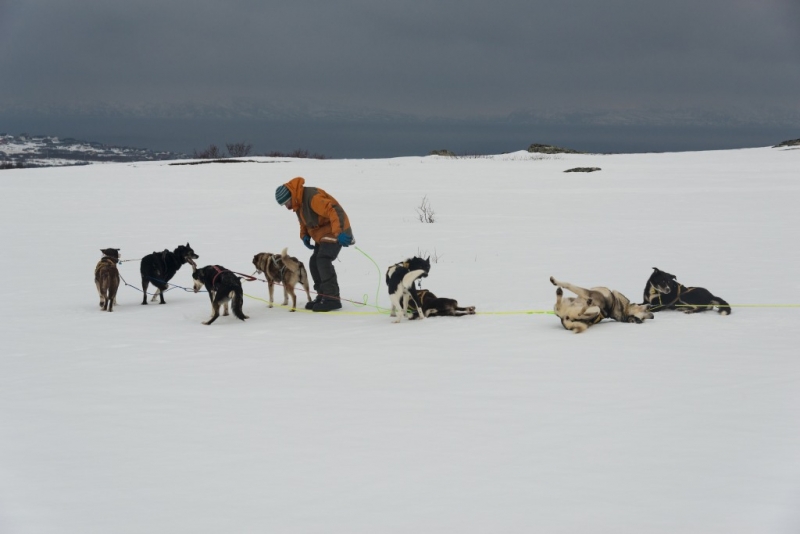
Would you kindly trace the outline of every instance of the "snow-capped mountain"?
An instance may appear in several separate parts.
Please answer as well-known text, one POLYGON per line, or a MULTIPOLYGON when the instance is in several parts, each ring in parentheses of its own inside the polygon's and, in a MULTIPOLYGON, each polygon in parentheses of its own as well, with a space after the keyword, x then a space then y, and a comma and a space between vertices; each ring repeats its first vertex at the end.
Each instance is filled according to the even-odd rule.
POLYGON ((155 151, 139 148, 111 146, 95 142, 80 141, 75 139, 36 135, 32 136, 26 134, 14 135, 0 133, 0 168, 14 168, 83 165, 101 162, 117 162, 163 160, 186 158, 185 154, 163 151, 155 151))

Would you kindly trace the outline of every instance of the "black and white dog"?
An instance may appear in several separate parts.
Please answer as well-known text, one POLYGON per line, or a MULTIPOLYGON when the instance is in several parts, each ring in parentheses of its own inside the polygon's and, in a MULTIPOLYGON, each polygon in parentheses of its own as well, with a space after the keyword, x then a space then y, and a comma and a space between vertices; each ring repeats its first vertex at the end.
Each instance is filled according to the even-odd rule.
MULTIPOLYGON (((460 307, 455 299, 445 298, 438 297, 427 289, 416 289, 416 298, 420 304, 420 306, 425 317, 438 316, 458 316, 473 315, 477 312, 474 306, 460 307)), ((411 309, 412 316, 411 319, 415 319, 419 317, 418 309, 411 309)))
POLYGON ((714 295, 707 289, 700 287, 687 287, 677 282, 676 276, 653 267, 654 271, 647 282, 643 294, 644 302, 651 305, 651 311, 660 311, 664 309, 678 309, 686 314, 707 311, 716 306, 720 315, 728 315, 732 312, 730 305, 723 299, 714 295))
MULTIPOLYGON (((407 311, 412 302, 417 310, 421 311, 421 305, 414 286, 416 280, 423 277, 427 277, 430 269, 430 263, 429 258, 424 259, 417 257, 413 257, 389 267, 386 273, 386 282, 391 303, 391 317, 397 317, 394 323, 399 323, 405 314, 410 320, 411 316, 407 311)), ((424 318, 424 312, 419 317, 424 318)))
POLYGON ((193 260, 199 258, 187 242, 186 246, 180 245, 173 251, 165 250, 161 252, 154 252, 146 256, 141 260, 140 271, 142 279, 143 305, 147 305, 147 294, 148 284, 152 283, 157 289, 151 300, 155 301, 158 295, 160 299, 160 304, 166 304, 162 293, 168 289, 168 283, 185 262, 197 267, 193 260))
POLYGON ((219 308, 223 306, 223 315, 228 316, 228 304, 231 300, 231 307, 235 316, 243 321, 249 317, 244 314, 242 309, 243 303, 243 291, 239 277, 232 272, 218 265, 210 265, 194 270, 192 276, 194 280, 194 292, 197 293, 203 286, 208 292, 212 308, 212 317, 207 321, 203 322, 204 325, 211 325, 219 316, 219 308))

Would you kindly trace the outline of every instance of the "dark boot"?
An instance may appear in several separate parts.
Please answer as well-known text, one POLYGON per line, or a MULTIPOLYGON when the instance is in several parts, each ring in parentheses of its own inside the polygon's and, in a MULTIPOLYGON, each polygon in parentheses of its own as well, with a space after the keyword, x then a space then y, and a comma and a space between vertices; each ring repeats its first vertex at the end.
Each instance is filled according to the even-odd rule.
POLYGON ((322 300, 322 297, 318 294, 313 300, 308 302, 305 306, 306 311, 307 310, 312 310, 316 304, 322 300))
POLYGON ((342 308, 341 300, 330 298, 323 298, 313 306, 313 312, 327 312, 337 310, 342 308))

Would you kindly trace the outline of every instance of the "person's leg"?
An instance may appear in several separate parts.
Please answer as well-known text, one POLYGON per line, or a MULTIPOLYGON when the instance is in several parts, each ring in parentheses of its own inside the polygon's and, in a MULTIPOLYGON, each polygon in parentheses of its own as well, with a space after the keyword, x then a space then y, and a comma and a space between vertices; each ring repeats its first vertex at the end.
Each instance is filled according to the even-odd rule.
POLYGON ((315 244, 314 249, 309 262, 309 269, 313 282, 313 288, 315 292, 319 292, 320 282, 320 275, 318 265, 318 261, 320 249, 321 244, 315 244))
POLYGON ((312 310, 315 304, 316 304, 321 300, 320 291, 320 274, 318 266, 318 261, 320 248, 320 244, 315 244, 313 252, 309 262, 309 271, 311 275, 313 283, 313 289, 316 294, 313 300, 305 304, 305 309, 312 310))
POLYGON ((339 289, 338 282, 333 262, 337 257, 341 249, 341 245, 330 243, 322 243, 317 258, 317 268, 320 276, 319 283, 319 292, 322 297, 312 308, 314 312, 326 312, 336 310, 342 307, 339 295, 339 289))
MULTIPOLYGON (((341 250, 341 245, 332 243, 323 243, 319 245, 319 251, 315 251, 316 257, 316 267, 319 280, 319 292, 324 298, 331 297, 340 297, 337 277, 333 263, 341 250)), ((318 282, 315 279, 315 287, 318 282)))

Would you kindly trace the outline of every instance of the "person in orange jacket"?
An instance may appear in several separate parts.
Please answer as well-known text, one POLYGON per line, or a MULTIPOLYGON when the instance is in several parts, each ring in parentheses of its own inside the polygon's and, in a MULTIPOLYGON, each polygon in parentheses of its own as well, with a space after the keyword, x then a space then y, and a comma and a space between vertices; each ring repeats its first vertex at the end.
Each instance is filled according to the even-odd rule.
POLYGON ((306 305, 306 309, 310 309, 316 312, 327 312, 342 308, 337 277, 333 264, 342 248, 355 244, 348 217, 337 200, 320 188, 306 187, 304 178, 297 177, 275 189, 276 202, 297 214, 300 227, 300 237, 306 247, 313 250, 309 266, 317 297, 306 305))

